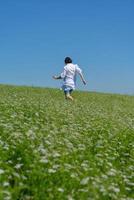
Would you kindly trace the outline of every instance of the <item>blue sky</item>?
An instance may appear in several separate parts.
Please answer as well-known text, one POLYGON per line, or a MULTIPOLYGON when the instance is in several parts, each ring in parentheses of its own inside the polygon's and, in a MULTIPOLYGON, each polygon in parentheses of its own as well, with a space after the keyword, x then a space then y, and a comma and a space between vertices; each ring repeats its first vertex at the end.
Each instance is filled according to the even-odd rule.
POLYGON ((21 1, 15 0, 6 0, 0 2, 0 83, 5 84, 26 85, 30 85, 46 87, 60 87, 61 83, 52 79, 52 75, 58 74, 61 72, 64 65, 64 58, 68 56, 72 57, 73 61, 81 67, 88 83, 85 87, 81 84, 79 78, 77 89, 84 90, 114 93, 134 94, 134 11, 134 0, 85 0, 81 1, 71 0, 66 1, 62 0, 53 1, 51 0, 25 0, 21 1))

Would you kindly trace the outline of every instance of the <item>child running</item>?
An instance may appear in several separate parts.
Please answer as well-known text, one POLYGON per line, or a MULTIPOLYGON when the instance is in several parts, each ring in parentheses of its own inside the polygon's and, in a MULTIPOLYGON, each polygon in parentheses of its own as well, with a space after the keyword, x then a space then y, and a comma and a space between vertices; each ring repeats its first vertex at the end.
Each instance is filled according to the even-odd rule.
POLYGON ((65 96, 65 98, 73 101, 74 100, 72 96, 71 95, 72 91, 75 90, 76 84, 76 75, 79 74, 82 81, 85 86, 86 84, 86 82, 83 76, 82 71, 77 64, 73 64, 72 61, 73 60, 69 57, 66 57, 64 61, 65 63, 64 69, 60 76, 53 76, 54 79, 63 79, 63 83, 62 88, 64 92, 65 96))

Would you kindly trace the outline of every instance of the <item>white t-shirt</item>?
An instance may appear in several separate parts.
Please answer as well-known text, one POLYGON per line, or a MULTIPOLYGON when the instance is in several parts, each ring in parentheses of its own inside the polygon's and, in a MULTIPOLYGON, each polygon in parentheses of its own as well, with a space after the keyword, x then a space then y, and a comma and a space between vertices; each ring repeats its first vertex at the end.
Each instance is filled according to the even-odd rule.
POLYGON ((68 86, 72 88, 73 89, 75 89, 76 83, 76 77, 77 73, 80 74, 82 73, 82 71, 77 64, 74 64, 70 63, 66 65, 65 64, 63 72, 61 73, 61 77, 63 80, 63 86, 68 86))

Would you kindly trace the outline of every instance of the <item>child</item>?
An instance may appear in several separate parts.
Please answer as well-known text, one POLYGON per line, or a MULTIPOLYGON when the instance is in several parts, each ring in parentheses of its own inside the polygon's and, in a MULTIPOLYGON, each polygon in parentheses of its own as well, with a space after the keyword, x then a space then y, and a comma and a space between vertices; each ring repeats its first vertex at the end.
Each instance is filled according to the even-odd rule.
POLYGON ((86 82, 83 76, 82 71, 78 66, 77 64, 73 64, 72 61, 73 60, 69 57, 66 57, 64 61, 65 63, 64 69, 60 76, 53 76, 54 79, 63 79, 63 83, 62 88, 64 90, 65 98, 73 101, 73 97, 71 95, 72 91, 75 89, 76 79, 76 75, 79 74, 82 81, 85 86, 86 82))

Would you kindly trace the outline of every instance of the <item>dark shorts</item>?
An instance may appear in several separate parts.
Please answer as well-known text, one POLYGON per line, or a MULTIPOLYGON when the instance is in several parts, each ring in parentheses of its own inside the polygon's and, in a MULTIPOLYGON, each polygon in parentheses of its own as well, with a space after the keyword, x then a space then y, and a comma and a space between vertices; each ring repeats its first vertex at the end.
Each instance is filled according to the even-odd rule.
POLYGON ((65 86, 61 89, 63 89, 65 95, 70 94, 72 93, 73 89, 72 88, 68 86, 65 86))

